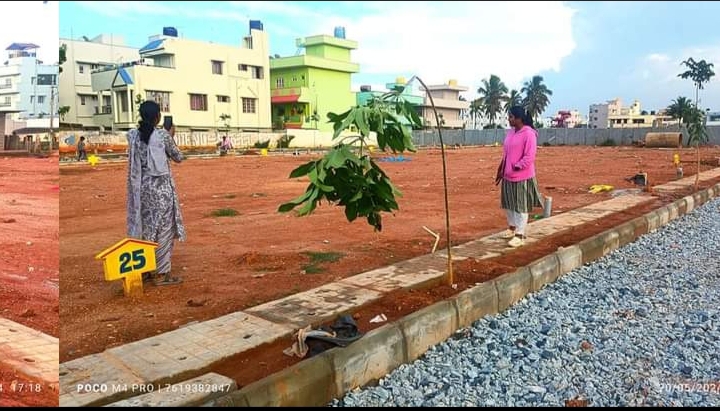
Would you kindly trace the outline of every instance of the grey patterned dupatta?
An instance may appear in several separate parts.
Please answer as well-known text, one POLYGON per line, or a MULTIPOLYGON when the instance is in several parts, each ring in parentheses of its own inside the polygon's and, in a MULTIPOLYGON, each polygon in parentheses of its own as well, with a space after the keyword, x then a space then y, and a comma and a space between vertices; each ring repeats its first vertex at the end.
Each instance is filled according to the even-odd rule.
POLYGON ((127 235, 133 238, 142 239, 143 231, 141 213, 141 195, 142 173, 142 163, 140 157, 140 152, 136 148, 137 141, 140 136, 138 129, 132 129, 127 133, 128 147, 128 167, 127 190, 127 235))

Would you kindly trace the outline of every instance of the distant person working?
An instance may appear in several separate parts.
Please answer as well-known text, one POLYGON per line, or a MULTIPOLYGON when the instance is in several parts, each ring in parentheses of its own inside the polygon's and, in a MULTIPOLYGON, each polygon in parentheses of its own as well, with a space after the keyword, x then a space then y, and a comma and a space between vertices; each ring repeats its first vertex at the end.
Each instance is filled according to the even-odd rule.
POLYGON ((222 136, 222 142, 218 142, 218 146, 220 150, 220 156, 224 156, 227 155, 228 151, 234 148, 233 147, 231 140, 226 136, 222 136))
POLYGON ((77 161, 80 161, 87 160, 86 144, 84 136, 81 136, 77 145, 77 161))

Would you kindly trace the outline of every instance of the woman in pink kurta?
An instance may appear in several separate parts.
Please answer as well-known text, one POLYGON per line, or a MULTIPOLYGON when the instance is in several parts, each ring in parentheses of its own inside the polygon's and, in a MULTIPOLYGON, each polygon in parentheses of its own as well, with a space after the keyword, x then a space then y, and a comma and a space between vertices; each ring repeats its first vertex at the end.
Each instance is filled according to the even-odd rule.
POLYGON ((532 120, 523 107, 515 106, 509 110, 508 121, 511 127, 507 133, 503 145, 503 159, 498 172, 498 179, 501 184, 501 204, 507 215, 508 229, 504 236, 509 239, 508 244, 513 247, 518 247, 524 244, 529 213, 536 207, 542 207, 541 196, 538 189, 535 171, 535 158, 537 150, 537 133, 532 124, 532 120))

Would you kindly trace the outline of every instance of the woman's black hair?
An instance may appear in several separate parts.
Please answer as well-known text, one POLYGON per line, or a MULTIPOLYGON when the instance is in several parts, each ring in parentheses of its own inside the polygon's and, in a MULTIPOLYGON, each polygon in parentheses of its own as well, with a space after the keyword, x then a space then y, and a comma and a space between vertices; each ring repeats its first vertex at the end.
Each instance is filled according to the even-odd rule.
POLYGON ((151 100, 149 100, 142 103, 139 108, 140 115, 141 119, 138 127, 141 139, 144 143, 148 144, 150 137, 155 129, 156 123, 160 114, 160 108, 159 104, 151 100))
POLYGON ((519 106, 512 106, 509 110, 509 114, 516 118, 520 118, 524 125, 526 125, 534 129, 534 123, 531 117, 524 107, 517 105, 519 106))

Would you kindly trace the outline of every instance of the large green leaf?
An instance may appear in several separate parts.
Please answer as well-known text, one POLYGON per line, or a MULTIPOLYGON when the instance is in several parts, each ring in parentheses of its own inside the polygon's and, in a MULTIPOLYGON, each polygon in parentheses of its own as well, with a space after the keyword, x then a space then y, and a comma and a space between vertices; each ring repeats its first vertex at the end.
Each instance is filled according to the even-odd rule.
POLYGON ((315 168, 316 162, 317 161, 312 161, 298 167, 291 172, 289 178, 298 178, 306 175, 315 168))

